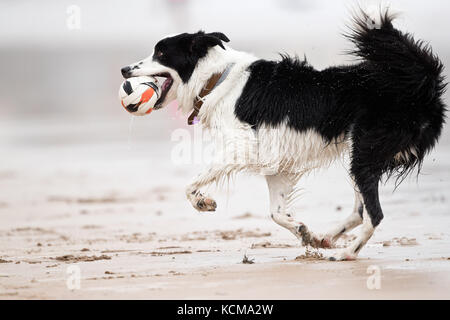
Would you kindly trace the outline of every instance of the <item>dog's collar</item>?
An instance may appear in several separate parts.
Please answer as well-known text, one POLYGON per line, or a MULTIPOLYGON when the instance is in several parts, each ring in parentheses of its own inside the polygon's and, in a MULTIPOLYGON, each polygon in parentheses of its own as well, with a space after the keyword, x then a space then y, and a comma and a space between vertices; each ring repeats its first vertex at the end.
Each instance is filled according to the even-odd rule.
POLYGON ((194 107, 192 112, 188 119, 188 125, 192 125, 195 124, 194 121, 197 116, 204 101, 204 97, 208 95, 212 90, 225 80, 234 64, 235 63, 230 63, 232 64, 228 64, 224 71, 220 73, 216 73, 211 76, 208 80, 206 84, 202 89, 200 93, 195 97, 194 102, 194 107))

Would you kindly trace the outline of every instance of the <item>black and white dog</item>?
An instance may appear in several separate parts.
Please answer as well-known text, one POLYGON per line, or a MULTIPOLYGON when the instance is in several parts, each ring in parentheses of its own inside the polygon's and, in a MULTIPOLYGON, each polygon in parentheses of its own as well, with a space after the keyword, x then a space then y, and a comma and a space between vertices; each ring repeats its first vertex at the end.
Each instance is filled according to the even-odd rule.
POLYGON ((224 148, 219 161, 215 162, 188 186, 186 196, 198 211, 215 211, 216 202, 200 192, 201 188, 239 171, 263 174, 266 178, 270 195, 270 210, 273 220, 290 231, 306 245, 330 249, 341 235, 362 224, 360 234, 349 246, 329 256, 330 260, 353 260, 369 239, 384 216, 379 202, 378 187, 381 178, 395 176, 401 180, 416 167, 419 171, 424 157, 434 146, 439 138, 444 121, 446 108, 441 98, 445 89, 442 64, 428 46, 393 27, 393 17, 386 10, 375 20, 362 11, 354 19, 354 27, 347 37, 356 45, 353 53, 361 60, 353 65, 332 67, 318 71, 305 61, 283 55, 280 61, 261 60, 248 53, 236 51, 223 44, 230 41, 223 33, 185 33, 165 38, 157 43, 151 57, 121 69, 125 78, 146 75, 157 75, 166 78, 156 108, 164 107, 176 98, 182 110, 187 113, 193 110, 197 100, 203 101, 198 114, 199 123, 220 136, 224 148), (293 219, 290 203, 294 195, 294 188, 300 177, 313 169, 324 166, 346 153, 350 155, 350 171, 355 191, 355 205, 351 216, 321 237, 309 231, 305 225, 293 219), (213 74, 220 74, 220 79, 206 95, 202 93, 213 74))

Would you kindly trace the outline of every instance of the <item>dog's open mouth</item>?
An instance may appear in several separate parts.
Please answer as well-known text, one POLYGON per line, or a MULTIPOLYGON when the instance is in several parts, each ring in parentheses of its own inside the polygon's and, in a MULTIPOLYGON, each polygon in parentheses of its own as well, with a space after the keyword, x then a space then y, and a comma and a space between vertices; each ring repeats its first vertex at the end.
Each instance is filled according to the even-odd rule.
POLYGON ((158 109, 161 108, 167 94, 171 88, 171 87, 173 83, 173 79, 170 75, 169 73, 163 73, 154 75, 155 77, 159 77, 166 78, 161 86, 161 91, 160 96, 156 103, 155 104, 154 109, 158 109))

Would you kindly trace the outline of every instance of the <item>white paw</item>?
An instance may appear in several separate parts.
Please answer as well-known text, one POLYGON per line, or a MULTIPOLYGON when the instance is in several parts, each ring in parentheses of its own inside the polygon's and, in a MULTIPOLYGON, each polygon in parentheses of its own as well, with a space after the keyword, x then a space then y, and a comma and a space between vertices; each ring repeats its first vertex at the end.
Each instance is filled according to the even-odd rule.
POLYGON ((193 207, 197 210, 203 212, 210 211, 214 211, 217 207, 216 201, 208 197, 197 191, 193 191, 191 192, 187 192, 187 196, 193 207))
POLYGON ((313 247, 314 248, 323 248, 327 249, 332 248, 334 247, 334 243, 332 242, 331 238, 324 236, 318 236, 308 230, 308 228, 303 223, 299 223, 299 225, 297 229, 297 234, 299 234, 302 240, 302 243, 304 246, 309 245, 313 247))
POLYGON ((321 248, 328 249, 335 248, 335 245, 331 238, 331 237, 324 235, 319 235, 315 237, 314 236, 314 241, 317 248, 321 248))
POLYGON ((215 200, 205 197, 199 197, 195 203, 193 207, 199 211, 215 211, 215 210, 217 207, 215 200))
POLYGON ((357 256, 356 254, 350 252, 346 249, 341 249, 343 250, 338 250, 331 254, 326 256, 326 259, 330 261, 352 261, 356 260, 357 256))

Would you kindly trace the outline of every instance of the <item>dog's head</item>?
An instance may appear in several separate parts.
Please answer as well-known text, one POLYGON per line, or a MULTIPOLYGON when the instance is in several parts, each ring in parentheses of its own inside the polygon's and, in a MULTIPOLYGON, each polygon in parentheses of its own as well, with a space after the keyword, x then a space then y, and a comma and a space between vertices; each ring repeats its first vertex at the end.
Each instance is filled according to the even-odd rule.
POLYGON ((156 103, 155 109, 162 108, 177 98, 177 87, 183 84, 187 84, 196 67, 199 60, 207 55, 210 48, 217 46, 225 49, 223 42, 229 42, 229 40, 224 34, 219 32, 207 33, 200 31, 196 33, 185 33, 165 38, 161 40, 155 45, 153 54, 146 59, 122 68, 121 72, 124 78, 128 78, 138 76, 156 76, 165 78, 160 97, 156 103))

